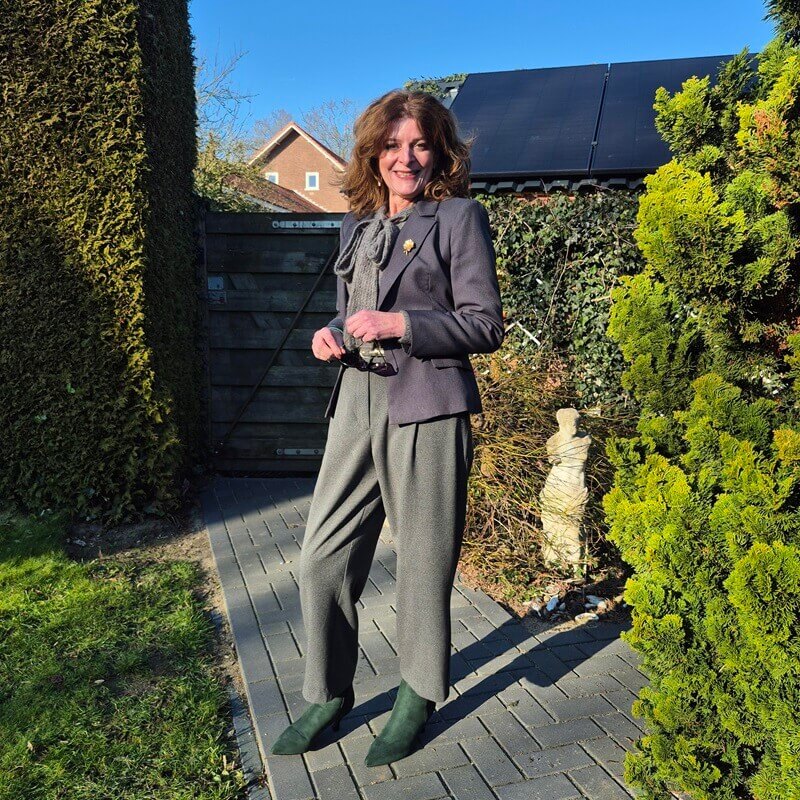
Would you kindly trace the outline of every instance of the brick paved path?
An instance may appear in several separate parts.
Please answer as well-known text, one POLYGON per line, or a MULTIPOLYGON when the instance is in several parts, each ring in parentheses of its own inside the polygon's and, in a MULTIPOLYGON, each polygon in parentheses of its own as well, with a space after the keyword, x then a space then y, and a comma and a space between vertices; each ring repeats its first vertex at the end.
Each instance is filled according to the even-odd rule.
MULTIPOLYGON (((356 703, 337 734, 325 732, 317 749, 302 756, 271 756, 268 751, 277 736, 308 705, 301 695, 305 639, 297 587, 300 547, 314 483, 313 479, 216 479, 203 496, 203 512, 224 594, 228 618, 233 632, 256 737, 268 778, 272 800, 431 800, 449 797, 458 800, 557 800, 572 798, 611 800, 632 796, 621 781, 624 752, 640 734, 629 713, 634 694, 645 682, 633 654, 619 638, 620 627, 608 623, 534 636, 483 592, 474 591, 457 580, 452 596, 453 648, 451 676, 454 690, 425 728, 425 748, 392 766, 369 768, 362 763, 368 747, 388 717, 399 678, 395 641, 394 591, 396 555, 386 530, 378 545, 370 579, 359 604, 360 648, 355 684, 356 703)), ((263 787, 250 796, 269 797, 263 787)))

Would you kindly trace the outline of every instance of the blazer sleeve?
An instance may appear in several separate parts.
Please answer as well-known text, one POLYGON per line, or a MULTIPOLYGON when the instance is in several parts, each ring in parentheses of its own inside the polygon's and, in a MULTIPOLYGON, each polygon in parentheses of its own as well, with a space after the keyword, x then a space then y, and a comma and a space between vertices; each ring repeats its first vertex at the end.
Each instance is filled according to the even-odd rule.
POLYGON ((486 353, 495 351, 502 343, 504 336, 501 301, 496 271, 496 261, 487 212, 479 202, 472 200, 460 209, 452 228, 450 239, 450 277, 454 307, 453 311, 439 310, 407 310, 410 327, 410 343, 403 345, 404 350, 411 356, 424 358, 457 357, 471 353, 486 353))

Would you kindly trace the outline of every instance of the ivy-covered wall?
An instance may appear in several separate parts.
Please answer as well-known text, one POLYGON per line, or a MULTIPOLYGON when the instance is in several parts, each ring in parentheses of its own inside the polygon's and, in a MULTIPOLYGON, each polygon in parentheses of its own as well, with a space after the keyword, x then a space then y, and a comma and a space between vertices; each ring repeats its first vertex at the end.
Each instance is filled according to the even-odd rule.
POLYGON ((641 271, 643 262, 633 237, 639 195, 625 191, 601 191, 570 196, 559 193, 543 198, 527 198, 514 195, 482 195, 477 198, 487 207, 495 237, 498 273, 507 325, 512 325, 504 351, 543 357, 546 362, 553 354, 564 360, 571 395, 583 408, 596 404, 615 405, 630 400, 619 381, 625 364, 618 344, 607 336, 612 290, 623 276, 641 271))
POLYGON ((193 233, 194 100, 192 55, 186 0, 31 0, 6 7, 0 25, 0 83, 3 87, 3 112, 0 116, 0 364, 0 426, 3 431, 3 456, 0 460, 0 503, 29 511, 62 508, 89 519, 101 516, 118 519, 146 510, 163 511, 175 505, 179 475, 198 440, 198 375, 195 341, 198 308, 193 233))

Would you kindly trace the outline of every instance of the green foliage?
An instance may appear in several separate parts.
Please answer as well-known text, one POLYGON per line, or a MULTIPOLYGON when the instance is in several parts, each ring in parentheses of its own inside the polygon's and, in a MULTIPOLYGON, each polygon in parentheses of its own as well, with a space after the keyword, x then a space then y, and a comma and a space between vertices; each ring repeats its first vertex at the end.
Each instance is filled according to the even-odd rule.
POLYGON ((186 0, 95 0, 68 4, 36 0, 7 7, 0 22, 0 81, 4 88, 4 110, 0 118, 0 405, 5 453, 0 463, 0 502, 30 510, 68 509, 89 519, 103 514, 115 519, 143 511, 164 511, 176 505, 179 474, 200 441, 199 372, 194 343, 199 316, 192 231, 194 209, 190 180, 195 158, 191 46, 186 0))
POLYGON ((800 198, 800 131, 797 124, 798 91, 800 87, 800 54, 795 51, 785 59, 783 68, 766 98, 751 105, 744 105, 739 109, 740 127, 737 137, 745 163, 765 176, 765 191, 772 203, 778 208, 797 203, 800 198))
POLYGON ((446 76, 435 78, 428 77, 407 80, 403 87, 408 91, 416 91, 425 92, 434 96, 441 101, 446 95, 442 88, 442 84, 462 82, 466 79, 468 73, 457 73, 446 76))
POLYGON ((795 0, 767 0, 766 4, 767 8, 767 18, 774 20, 777 25, 777 29, 779 34, 795 45, 800 44, 800 11, 795 0))
POLYGON ((244 777, 233 767, 230 749, 225 742, 225 691, 214 676, 208 652, 213 630, 194 593, 203 579, 195 564, 107 559, 81 564, 70 561, 63 552, 64 518, 45 516, 35 520, 5 517, 0 523, 0 748, 0 799, 5 800, 88 800, 96 798, 231 800, 239 796, 244 777))
POLYGON ((691 78, 672 99, 661 90, 656 103, 660 129, 678 156, 647 179, 635 236, 647 263, 643 271, 616 288, 608 333, 619 343, 628 366, 622 380, 642 406, 636 436, 609 442, 608 454, 616 469, 615 484, 604 500, 611 537, 635 571, 625 590, 635 616, 627 639, 642 655, 651 681, 633 708, 647 721, 648 732, 626 762, 626 778, 653 800, 677 789, 698 800, 774 799, 800 796, 800 547, 800 419, 798 397, 800 295, 798 291, 798 131, 800 127, 800 77, 797 54, 781 40, 765 48, 767 55, 747 103, 737 101, 737 89, 715 104, 705 79, 691 78), (739 129, 726 127, 735 118, 739 129))
POLYGON ((227 185, 226 180, 229 176, 240 176, 254 182, 264 181, 258 170, 248 165, 246 147, 243 142, 225 143, 212 130, 202 135, 198 142, 198 156, 194 174, 194 194, 203 199, 210 211, 253 212, 261 211, 262 207, 248 199, 240 192, 227 185))
POLYGON ((740 390, 712 373, 693 381, 693 400, 687 411, 673 415, 681 442, 680 455, 670 459, 650 449, 623 447, 619 440, 609 452, 618 469, 616 486, 605 498, 611 537, 637 572, 626 587, 626 599, 635 609, 634 626, 625 637, 642 655, 652 682, 635 708, 649 723, 650 732, 628 766, 628 778, 643 787, 676 787, 698 798, 740 797, 740 785, 753 774, 753 790, 766 773, 776 780, 771 764, 783 763, 788 771, 781 780, 782 794, 753 794, 757 797, 790 797, 799 786, 789 754, 800 742, 797 732, 787 731, 786 722, 800 701, 797 666, 800 661, 800 582, 800 512, 798 508, 800 427, 773 429, 779 418, 778 404, 762 398, 747 403, 740 390))
POLYGON ((624 363, 618 346, 606 335, 612 291, 624 275, 641 269, 641 259, 633 239, 637 198, 621 193, 597 193, 570 197, 561 194, 535 201, 514 195, 477 197, 487 208, 495 235, 498 273, 507 325, 519 326, 520 335, 511 336, 503 349, 528 357, 538 353, 545 362, 555 355, 567 364, 569 388, 581 405, 620 403, 628 398, 619 385, 624 363))
POLYGON ((725 158, 734 148, 734 138, 738 125, 736 110, 737 104, 752 99, 754 89, 752 59, 746 48, 721 66, 713 87, 709 76, 692 76, 684 82, 681 91, 671 96, 664 87, 658 87, 655 97, 656 126, 663 139, 668 143, 674 155, 697 171, 725 172, 727 168, 725 158))

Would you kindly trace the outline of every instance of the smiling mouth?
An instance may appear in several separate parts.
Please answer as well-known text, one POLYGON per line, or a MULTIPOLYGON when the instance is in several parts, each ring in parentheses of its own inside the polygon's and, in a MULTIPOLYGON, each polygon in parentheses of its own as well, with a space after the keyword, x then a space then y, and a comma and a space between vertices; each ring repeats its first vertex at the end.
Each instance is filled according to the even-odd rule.
POLYGON ((395 171, 396 172, 394 173, 400 177, 408 178, 412 177, 416 177, 418 173, 416 172, 411 172, 395 171))

